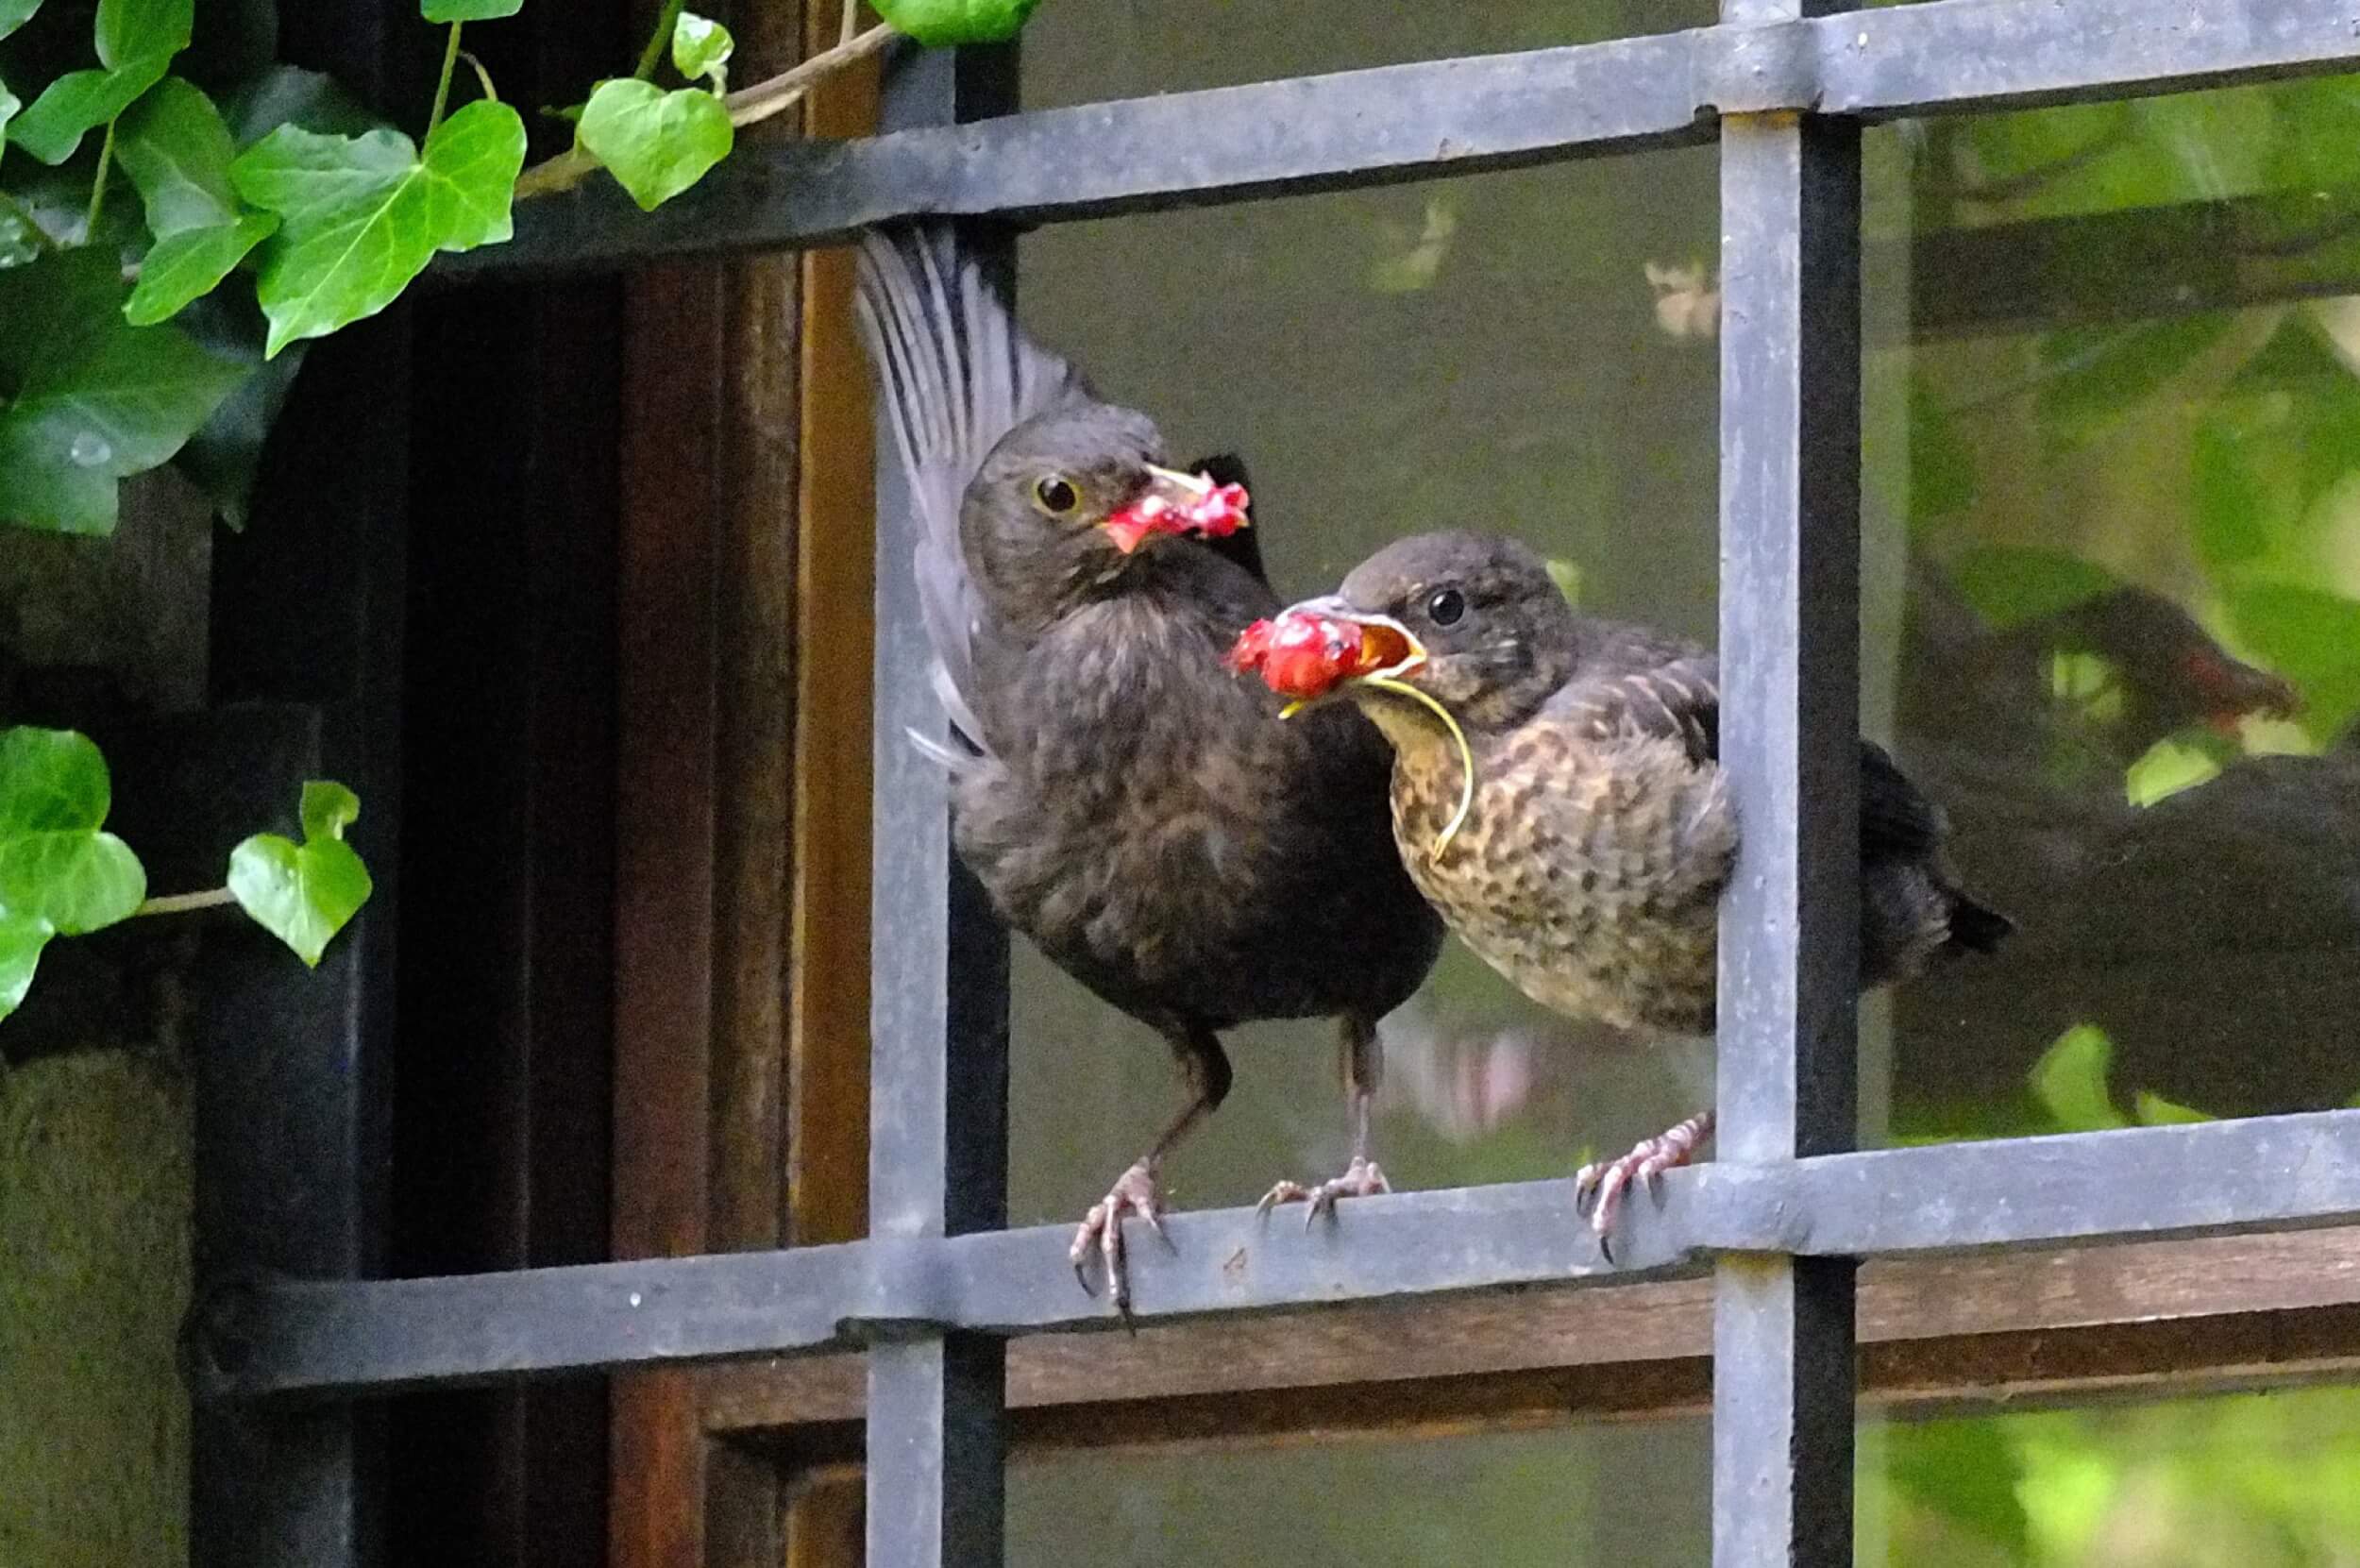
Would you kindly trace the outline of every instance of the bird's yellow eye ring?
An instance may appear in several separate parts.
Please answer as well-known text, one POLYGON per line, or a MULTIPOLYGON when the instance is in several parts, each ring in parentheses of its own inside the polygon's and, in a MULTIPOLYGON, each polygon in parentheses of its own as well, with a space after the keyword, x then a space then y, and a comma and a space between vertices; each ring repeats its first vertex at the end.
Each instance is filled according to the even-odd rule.
POLYGON ((1075 511, 1081 502, 1076 487, 1062 476, 1051 474, 1037 481, 1032 490, 1036 504, 1044 512, 1054 516, 1064 516, 1075 511))

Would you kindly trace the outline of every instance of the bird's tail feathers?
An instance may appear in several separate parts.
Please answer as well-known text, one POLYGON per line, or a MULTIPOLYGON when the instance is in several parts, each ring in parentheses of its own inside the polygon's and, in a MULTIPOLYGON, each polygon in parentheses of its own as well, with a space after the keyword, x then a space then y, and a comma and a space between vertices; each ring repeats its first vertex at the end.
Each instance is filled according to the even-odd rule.
POLYGON ((1020 422, 1087 391, 1070 363, 1032 343, 973 261, 957 257, 951 226, 936 222, 871 231, 862 239, 857 264, 857 313, 918 524, 914 564, 927 635, 940 667, 936 682, 957 726, 978 745, 982 738, 963 692, 972 685, 971 644, 978 607, 961 550, 958 527, 961 497, 993 447, 1020 422))

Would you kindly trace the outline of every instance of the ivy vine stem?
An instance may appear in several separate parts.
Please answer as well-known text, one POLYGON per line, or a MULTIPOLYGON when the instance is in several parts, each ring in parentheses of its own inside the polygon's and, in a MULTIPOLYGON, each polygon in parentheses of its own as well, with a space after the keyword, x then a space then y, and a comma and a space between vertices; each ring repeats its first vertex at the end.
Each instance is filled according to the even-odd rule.
POLYGON ((450 25, 434 96, 425 133, 430 137, 444 117, 451 83, 460 53, 460 44, 463 24, 454 21, 450 25))
POLYGON ((132 918, 183 913, 233 904, 237 900, 229 888, 225 886, 206 890, 147 899, 132 911, 132 918))
POLYGON ((684 8, 684 0, 668 0, 645 47, 634 71, 635 79, 652 80, 674 35, 681 14, 684 8))
MULTIPOLYGON (((733 126, 743 126, 770 118, 795 105, 818 83, 883 48, 895 34, 890 25, 881 24, 816 56, 788 71, 730 93, 724 99, 733 126)), ((576 186, 599 167, 596 160, 576 147, 525 170, 514 184, 514 198, 521 200, 576 186)))
POLYGON ((107 121, 99 151, 95 174, 84 228, 85 242, 95 235, 104 209, 115 142, 117 120, 111 117, 107 121))
POLYGON ((788 71, 729 94, 725 100, 733 124, 741 126, 761 122, 793 106, 817 83, 883 48, 896 33, 890 25, 883 23, 829 49, 788 71))

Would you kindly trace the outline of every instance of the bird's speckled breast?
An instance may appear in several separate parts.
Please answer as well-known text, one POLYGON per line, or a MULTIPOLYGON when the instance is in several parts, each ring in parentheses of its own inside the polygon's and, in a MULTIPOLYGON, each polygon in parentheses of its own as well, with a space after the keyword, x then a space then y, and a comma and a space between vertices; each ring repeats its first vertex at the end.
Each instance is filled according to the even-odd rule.
POLYGON ((1694 763, 1677 741, 1633 734, 1596 742, 1536 725, 1500 737, 1476 736, 1477 789, 1469 818, 1439 856, 1433 846, 1460 797, 1458 750, 1445 739, 1397 749, 1391 798, 1396 841, 1413 881, 1467 945, 1533 999, 1561 1012, 1625 1027, 1702 1034, 1713 1024, 1717 903, 1734 860, 1737 827, 1719 768, 1694 763))

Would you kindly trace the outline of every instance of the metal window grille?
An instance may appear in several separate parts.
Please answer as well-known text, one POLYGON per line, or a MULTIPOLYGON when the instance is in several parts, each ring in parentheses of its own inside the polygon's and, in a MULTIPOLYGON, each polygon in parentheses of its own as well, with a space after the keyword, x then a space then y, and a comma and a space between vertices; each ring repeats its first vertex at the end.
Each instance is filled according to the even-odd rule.
MULTIPOLYGON (((1398 181, 1719 139, 1723 224, 1721 582, 1727 753, 1749 833, 1723 921, 1718 1160, 1670 1177, 1663 1204, 1633 1206, 1625 1270, 1714 1259, 1713 1542, 1717 1568, 1850 1561, 1856 1263, 1913 1254, 2339 1223, 2360 1220, 2360 1111, 1855 1154, 1852 974, 1860 365, 1860 136, 1867 121, 2135 95, 2360 68, 2360 25, 2347 0, 1963 0, 1835 13, 1810 0, 1728 0, 1718 25, 1651 37, 1018 114, 1006 51, 909 52, 889 72, 886 135, 859 143, 803 142, 740 156, 698 191, 644 218, 592 192, 540 205, 510 246, 457 258, 454 272, 617 266, 658 256, 833 244, 868 222, 920 213, 1044 222, 1398 181)), ((1067 1274, 1064 1227, 1004 1230, 1006 969, 1003 940, 951 856, 941 782, 897 743, 904 725, 940 722, 906 647, 920 634, 903 504, 888 464, 880 485, 871 1239, 862 1243, 452 1278, 371 1282, 258 1274, 210 1291, 194 1325, 195 1381, 257 1518, 240 1560, 256 1567, 354 1561, 352 1400, 427 1385, 868 1347, 868 1561, 877 1568, 976 1568, 1000 1561, 1007 1340, 1112 1324, 1067 1274)), ((1248 1209, 1173 1217, 1177 1253, 1135 1252, 1138 1316, 1147 1324, 1541 1286, 1577 1288, 1612 1276, 1553 1182, 1408 1194, 1355 1206, 1348 1224, 1268 1243, 1248 1209)), ((304 1146, 304 1118, 351 1118, 346 1100, 287 1104, 287 1146, 304 1146)), ((299 1266, 307 1252, 256 1244, 257 1255, 299 1266)), ((234 1207, 235 1179, 207 1201, 234 1207)))

